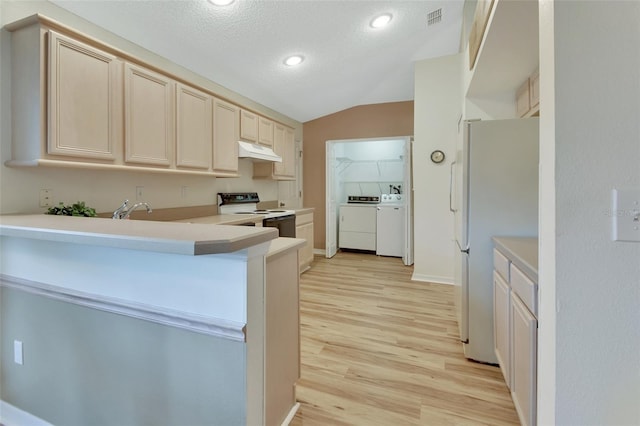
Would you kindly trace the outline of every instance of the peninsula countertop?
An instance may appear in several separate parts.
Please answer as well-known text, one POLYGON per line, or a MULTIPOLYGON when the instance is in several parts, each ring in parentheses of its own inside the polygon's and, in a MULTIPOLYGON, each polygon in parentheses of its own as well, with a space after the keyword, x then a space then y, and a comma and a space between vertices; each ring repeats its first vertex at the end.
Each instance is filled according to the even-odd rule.
POLYGON ((34 214, 30 215, 0 215, 0 236, 17 237, 82 244, 185 255, 200 255, 230 253, 278 238, 277 228, 250 227, 221 225, 212 226, 204 223, 186 223, 131 220, 117 220, 102 218, 92 218, 34 214))

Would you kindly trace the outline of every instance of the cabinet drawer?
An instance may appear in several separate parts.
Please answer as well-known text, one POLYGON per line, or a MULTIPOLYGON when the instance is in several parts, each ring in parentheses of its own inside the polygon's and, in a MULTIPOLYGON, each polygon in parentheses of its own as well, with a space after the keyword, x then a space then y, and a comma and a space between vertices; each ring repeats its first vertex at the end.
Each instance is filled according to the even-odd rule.
POLYGON ((509 267, 510 261, 503 255, 498 250, 494 249, 494 256, 493 254, 494 262, 494 270, 498 272, 504 280, 508 283, 510 279, 509 276, 509 267))
POLYGON ((313 221, 313 213, 308 213, 300 215, 296 215, 296 226, 314 222, 313 221))
POLYGON ((510 283, 512 290, 516 293, 531 312, 537 317, 537 285, 527 277, 515 266, 511 263, 510 268, 510 283))

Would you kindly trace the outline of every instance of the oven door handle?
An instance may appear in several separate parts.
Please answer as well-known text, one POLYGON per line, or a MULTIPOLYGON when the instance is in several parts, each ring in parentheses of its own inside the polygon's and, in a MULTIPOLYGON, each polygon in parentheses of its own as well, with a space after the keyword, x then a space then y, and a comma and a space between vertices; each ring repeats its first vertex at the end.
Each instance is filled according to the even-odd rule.
POLYGON ((284 216, 279 216, 270 218, 266 218, 263 220, 268 221, 277 222, 281 221, 290 220, 295 218, 295 215, 286 215, 284 216))

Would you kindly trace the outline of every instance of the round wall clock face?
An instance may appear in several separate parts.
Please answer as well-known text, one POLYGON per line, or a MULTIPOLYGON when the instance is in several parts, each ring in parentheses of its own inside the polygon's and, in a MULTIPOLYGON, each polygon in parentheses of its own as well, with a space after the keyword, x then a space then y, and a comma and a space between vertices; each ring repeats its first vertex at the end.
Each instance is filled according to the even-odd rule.
POLYGON ((436 150, 431 153, 431 160, 435 163, 441 163, 445 158, 445 154, 440 150, 436 150))

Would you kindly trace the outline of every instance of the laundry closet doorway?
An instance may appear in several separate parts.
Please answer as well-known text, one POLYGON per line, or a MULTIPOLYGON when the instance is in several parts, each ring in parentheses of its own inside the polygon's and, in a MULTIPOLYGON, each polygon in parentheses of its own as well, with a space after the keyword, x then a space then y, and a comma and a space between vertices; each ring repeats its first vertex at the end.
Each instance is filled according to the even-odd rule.
POLYGON ((403 239, 403 246, 402 258, 405 265, 413 265, 413 211, 411 171, 411 151, 412 137, 404 137, 331 140, 326 142, 326 244, 325 255, 329 258, 335 255, 339 247, 339 218, 340 206, 348 203, 349 196, 378 197, 382 198, 384 194, 398 194, 404 209, 404 221, 402 229, 403 239))

